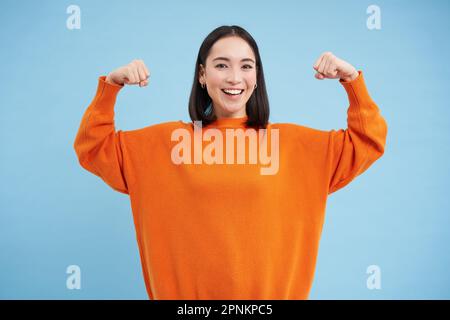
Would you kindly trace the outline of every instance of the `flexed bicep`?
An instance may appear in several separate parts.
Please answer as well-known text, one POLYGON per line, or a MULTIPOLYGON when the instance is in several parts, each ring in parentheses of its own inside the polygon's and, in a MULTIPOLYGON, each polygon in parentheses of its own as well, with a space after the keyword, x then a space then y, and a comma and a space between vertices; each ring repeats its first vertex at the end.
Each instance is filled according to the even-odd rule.
POLYGON ((334 192, 343 187, 367 169, 374 162, 384 154, 387 132, 387 126, 386 122, 382 116, 378 107, 370 97, 365 86, 361 70, 358 77, 354 80, 349 82, 341 82, 347 92, 350 103, 347 114, 348 129, 332 130, 329 133, 329 193, 334 192))
POLYGON ((124 141, 124 133, 120 130, 116 132, 114 124, 114 106, 117 94, 121 87, 116 85, 110 84, 105 81, 106 76, 100 76, 99 80, 97 92, 95 97, 85 112, 82 119, 74 144, 74 148, 80 163, 85 169, 100 177, 110 186, 117 191, 128 194, 128 189, 126 177, 124 169, 123 148, 124 141))

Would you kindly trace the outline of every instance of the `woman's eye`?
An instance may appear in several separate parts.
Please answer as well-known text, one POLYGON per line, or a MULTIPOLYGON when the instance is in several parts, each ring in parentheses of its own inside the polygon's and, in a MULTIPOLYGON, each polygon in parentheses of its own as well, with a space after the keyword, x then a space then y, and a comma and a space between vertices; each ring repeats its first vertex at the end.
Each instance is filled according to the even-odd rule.
MULTIPOLYGON (((243 67, 246 69, 251 69, 254 68, 250 65, 244 65, 243 67)), ((225 64, 219 64, 217 65, 216 66, 216 67, 221 68, 223 66, 227 67, 226 66, 225 64)))

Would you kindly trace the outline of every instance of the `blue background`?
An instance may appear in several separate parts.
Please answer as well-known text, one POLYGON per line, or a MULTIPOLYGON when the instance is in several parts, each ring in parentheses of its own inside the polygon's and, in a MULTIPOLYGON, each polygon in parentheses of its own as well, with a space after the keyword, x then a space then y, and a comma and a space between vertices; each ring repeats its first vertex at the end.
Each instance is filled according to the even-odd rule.
POLYGON ((208 33, 218 26, 236 24, 248 30, 259 44, 271 106, 271 122, 290 122, 325 130, 346 127, 348 101, 344 88, 335 80, 316 80, 312 65, 323 51, 330 51, 363 71, 369 91, 388 123, 388 139, 384 156, 352 183, 329 197, 311 299, 450 299, 450 199, 448 191, 450 153, 449 58, 449 1, 235 1, 9 1, 2 1, 0 13, 0 56, 2 75, 0 90, 0 180, 0 299, 147 299, 128 196, 116 192, 79 165, 72 145, 82 116, 95 94, 99 77, 137 58, 144 60, 151 72, 150 86, 144 88, 126 87, 120 92, 116 107, 116 129, 130 130, 166 121, 178 120, 189 121, 187 106, 199 46, 208 33), (81 8, 81 30, 68 30, 66 8, 73 3, 81 8), (381 30, 368 30, 366 8, 373 3, 381 8, 381 30), (68 290, 66 268, 73 264, 81 267, 81 290, 68 290), (378 265, 381 270, 381 290, 369 290, 366 285, 368 265, 378 265))

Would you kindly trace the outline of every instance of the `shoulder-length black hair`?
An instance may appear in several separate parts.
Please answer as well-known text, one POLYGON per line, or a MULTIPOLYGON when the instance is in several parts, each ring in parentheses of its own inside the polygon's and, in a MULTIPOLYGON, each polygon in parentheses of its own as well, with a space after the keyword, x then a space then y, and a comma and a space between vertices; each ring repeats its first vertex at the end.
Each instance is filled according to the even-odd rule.
POLYGON ((263 68, 257 44, 251 35, 241 27, 234 25, 230 26, 221 26, 213 30, 204 40, 199 50, 195 67, 194 79, 189 101, 189 113, 192 121, 202 121, 202 125, 205 126, 217 119, 215 112, 209 112, 213 109, 207 110, 209 106, 212 109, 212 101, 206 89, 202 89, 199 80, 200 63, 206 68, 206 60, 209 54, 211 48, 215 42, 222 38, 232 36, 237 36, 246 41, 253 50, 256 60, 257 82, 257 87, 253 92, 246 104, 246 111, 248 118, 246 125, 257 129, 262 128, 266 128, 268 121, 270 112, 269 103, 264 77, 263 68))

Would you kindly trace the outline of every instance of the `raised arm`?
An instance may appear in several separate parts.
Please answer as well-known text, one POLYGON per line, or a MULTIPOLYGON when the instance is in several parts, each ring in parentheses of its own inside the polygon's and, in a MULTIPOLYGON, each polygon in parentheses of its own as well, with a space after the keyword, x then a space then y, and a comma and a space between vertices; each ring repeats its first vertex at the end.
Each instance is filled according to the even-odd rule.
POLYGON ((387 125, 377 106, 370 96, 366 87, 362 71, 358 71, 350 64, 336 57, 331 52, 326 52, 315 62, 316 79, 339 79, 347 93, 350 104, 347 113, 347 129, 333 130, 329 132, 329 159, 328 163, 329 181, 329 195, 347 184, 370 167, 370 165, 383 155, 387 136, 387 125))
POLYGON ((124 84, 138 84, 142 87, 148 84, 149 71, 141 60, 134 60, 133 62, 112 72, 107 76, 100 76, 98 80, 98 85, 96 94, 93 100, 83 115, 79 129, 74 142, 74 148, 80 163, 82 167, 101 178, 110 186, 115 190, 123 193, 128 194, 128 188, 123 165, 123 132, 120 130, 116 132, 114 122, 114 108, 118 92, 124 87, 124 84))

